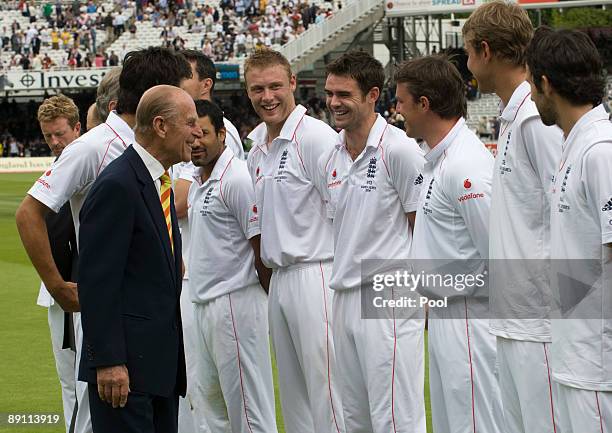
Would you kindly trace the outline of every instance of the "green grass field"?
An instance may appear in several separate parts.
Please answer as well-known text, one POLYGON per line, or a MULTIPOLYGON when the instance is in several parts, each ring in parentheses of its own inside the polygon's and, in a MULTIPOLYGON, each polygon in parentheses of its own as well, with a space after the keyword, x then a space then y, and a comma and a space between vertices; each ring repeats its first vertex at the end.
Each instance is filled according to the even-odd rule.
MULTIPOLYGON (((0 339, 1 343, 0 358, 0 433, 60 433, 64 431, 63 422, 54 426, 31 426, 17 427, 9 426, 4 423, 7 413, 43 413, 62 414, 61 396, 52 353, 48 330, 46 309, 36 305, 39 284, 39 280, 22 246, 17 233, 14 216, 17 207, 38 175, 30 173, 24 174, 0 174, 0 273, 3 277, 0 310, 0 339)), ((428 429, 432 433, 428 389, 428 377, 426 369, 426 381, 425 388, 428 429)), ((277 417, 279 424, 279 433, 284 433, 280 412, 278 386, 275 382, 277 410, 277 417)))

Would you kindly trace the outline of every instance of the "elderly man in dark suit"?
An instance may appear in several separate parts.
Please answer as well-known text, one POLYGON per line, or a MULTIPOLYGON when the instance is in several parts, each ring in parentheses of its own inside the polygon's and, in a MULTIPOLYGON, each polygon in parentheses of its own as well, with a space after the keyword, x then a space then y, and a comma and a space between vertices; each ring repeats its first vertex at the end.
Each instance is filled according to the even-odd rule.
POLYGON ((81 210, 79 282, 78 288, 84 336, 80 373, 80 379, 88 382, 92 421, 94 433, 139 432, 173 433, 177 431, 177 408, 179 395, 184 395, 186 383, 184 354, 179 303, 182 275, 181 242, 168 170, 173 164, 189 160, 192 142, 201 135, 194 103, 190 96, 179 88, 164 85, 151 88, 143 96, 136 111, 135 142, 103 171, 94 184, 81 210))

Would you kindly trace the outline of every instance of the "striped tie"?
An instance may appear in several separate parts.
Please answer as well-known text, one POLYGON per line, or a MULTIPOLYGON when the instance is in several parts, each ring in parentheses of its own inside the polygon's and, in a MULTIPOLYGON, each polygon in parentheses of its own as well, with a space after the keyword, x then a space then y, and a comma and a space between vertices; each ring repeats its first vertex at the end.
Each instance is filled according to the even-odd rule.
POLYGON ((172 228, 171 213, 170 208, 171 190, 172 192, 171 184, 171 180, 167 170, 160 178, 161 183, 160 192, 160 198, 163 211, 167 226, 171 247, 173 254, 174 252, 173 245, 172 228))

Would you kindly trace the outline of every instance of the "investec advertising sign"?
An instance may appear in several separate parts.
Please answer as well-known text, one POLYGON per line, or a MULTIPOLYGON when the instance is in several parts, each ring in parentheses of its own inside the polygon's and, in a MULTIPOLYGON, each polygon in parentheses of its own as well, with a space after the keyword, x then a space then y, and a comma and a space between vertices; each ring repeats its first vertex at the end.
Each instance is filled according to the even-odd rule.
POLYGON ((91 69, 55 70, 7 71, 5 79, 4 90, 34 90, 57 89, 77 89, 96 88, 100 83, 103 77, 111 68, 95 68, 91 69))
POLYGON ((442 13, 460 12, 462 11, 469 12, 481 4, 486 2, 486 0, 385 0, 385 11, 388 16, 423 15, 442 13))

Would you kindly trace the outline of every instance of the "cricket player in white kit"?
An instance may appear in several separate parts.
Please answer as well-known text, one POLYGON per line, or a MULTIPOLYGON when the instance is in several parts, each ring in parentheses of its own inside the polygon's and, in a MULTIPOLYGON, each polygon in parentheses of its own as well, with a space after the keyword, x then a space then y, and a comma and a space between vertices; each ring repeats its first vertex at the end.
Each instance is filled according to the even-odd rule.
POLYGON ((362 318, 361 310, 362 285, 374 282, 374 274, 363 266, 362 260, 379 260, 376 271, 392 271, 387 266, 394 266, 389 259, 408 259, 412 236, 412 224, 421 185, 417 180, 423 166, 423 155, 416 142, 405 135, 403 131, 389 124, 373 110, 384 84, 384 71, 380 63, 367 53, 354 51, 343 55, 327 66, 326 102, 337 127, 344 128, 333 142, 334 148, 320 158, 320 186, 328 205, 328 216, 333 219, 334 237, 334 261, 330 286, 334 291, 333 327, 346 431, 352 433, 386 433, 390 432, 425 433, 426 427, 423 390, 424 382, 424 330, 423 309, 416 308, 406 317, 396 318, 393 309, 388 310, 384 318, 374 319, 362 318))
MULTIPOLYGON (((54 357, 61 388, 64 419, 67 433, 71 429, 77 414, 75 410, 76 398, 75 367, 76 363, 75 352, 70 346, 70 337, 65 334, 74 332, 69 328, 72 326, 71 313, 66 313, 50 294, 41 281, 37 304, 44 307, 48 308, 48 321, 54 357)), ((55 157, 59 158, 64 148, 70 143, 79 137, 81 126, 79 120, 78 108, 70 98, 60 94, 47 99, 39 107, 37 116, 44 139, 55 157)), ((56 214, 48 214, 46 219, 52 255, 60 273, 68 280, 75 271, 76 238, 69 204, 64 204, 56 214)))
POLYGON ((201 387, 197 401, 203 401, 207 421, 212 433, 276 433, 275 405, 269 344, 266 294, 271 274, 270 270, 264 267, 259 256, 259 224, 253 187, 245 162, 236 157, 224 144, 225 134, 222 111, 210 101, 197 101, 196 106, 203 137, 192 146, 192 162, 199 168, 189 191, 189 221, 193 248, 190 253, 190 297, 195 305, 194 314, 197 333, 197 382, 201 387))
POLYGON ((563 131, 563 153, 555 178, 551 208, 551 247, 553 287, 558 287, 562 318, 552 318, 552 377, 558 383, 557 392, 559 431, 563 433, 603 433, 612 431, 612 302, 609 292, 612 287, 612 128, 608 114, 601 103, 604 92, 601 60, 598 51, 587 35, 579 31, 562 30, 556 31, 543 26, 536 31, 527 53, 532 95, 544 123, 548 125, 557 124, 563 131))
POLYGON ((341 403, 336 389, 337 378, 331 322, 332 312, 332 293, 328 287, 333 253, 331 222, 325 216, 325 204, 315 185, 318 158, 332 147, 337 134, 326 124, 307 115, 305 107, 295 104, 293 93, 296 87, 296 78, 291 72, 289 63, 280 53, 270 50, 261 50, 252 55, 245 63, 245 81, 248 95, 255 110, 263 121, 248 135, 253 144, 247 160, 249 172, 254 184, 261 234, 261 256, 264 264, 273 270, 269 296, 269 324, 278 368, 281 404, 287 433, 339 433, 345 431, 341 403))
MULTIPOLYGON (((79 308, 75 283, 63 281, 51 256, 44 217, 50 211, 57 212, 65 202, 70 201, 77 239, 79 228, 79 213, 88 192, 99 173, 134 141, 133 125, 135 110, 141 95, 150 87, 163 82, 176 85, 191 75, 189 65, 185 59, 169 50, 156 47, 129 53, 126 57, 120 77, 120 92, 117 110, 110 113, 107 120, 67 146, 59 159, 35 182, 17 211, 16 221, 23 244, 33 264, 50 293, 65 311, 78 312, 79 308)), ((74 432, 91 432, 87 383, 78 381, 75 377, 78 409, 74 432)), ((82 333, 79 313, 74 315, 75 340, 77 351, 77 373, 81 355, 82 333)))
POLYGON ((550 311, 551 307, 550 268, 550 201, 552 190, 552 179, 557 169, 561 153, 561 132, 556 126, 545 126, 531 98, 524 53, 533 34, 533 28, 526 11, 516 4, 496 1, 481 6, 473 12, 463 28, 469 68, 477 79, 481 93, 496 93, 501 99, 500 132, 493 176, 489 241, 491 312, 490 330, 497 338, 497 354, 499 370, 499 381, 505 415, 504 431, 508 433, 555 432, 554 396, 552 392, 549 356, 551 337, 550 311))
POLYGON ((474 133, 467 127, 464 117, 467 111, 463 80, 456 67, 443 57, 432 56, 414 59, 401 65, 395 74, 397 110, 404 116, 407 136, 423 139, 430 150, 425 156, 425 164, 422 174, 423 189, 419 199, 411 255, 414 260, 414 268, 434 275, 443 273, 443 268, 456 277, 454 284, 421 283, 417 290, 429 299, 446 299, 446 306, 429 308, 428 342, 430 367, 429 378, 433 428, 436 433, 472 433, 479 432, 502 433, 502 409, 495 368, 496 358, 495 337, 489 333, 488 307, 487 266, 493 157, 474 133))

